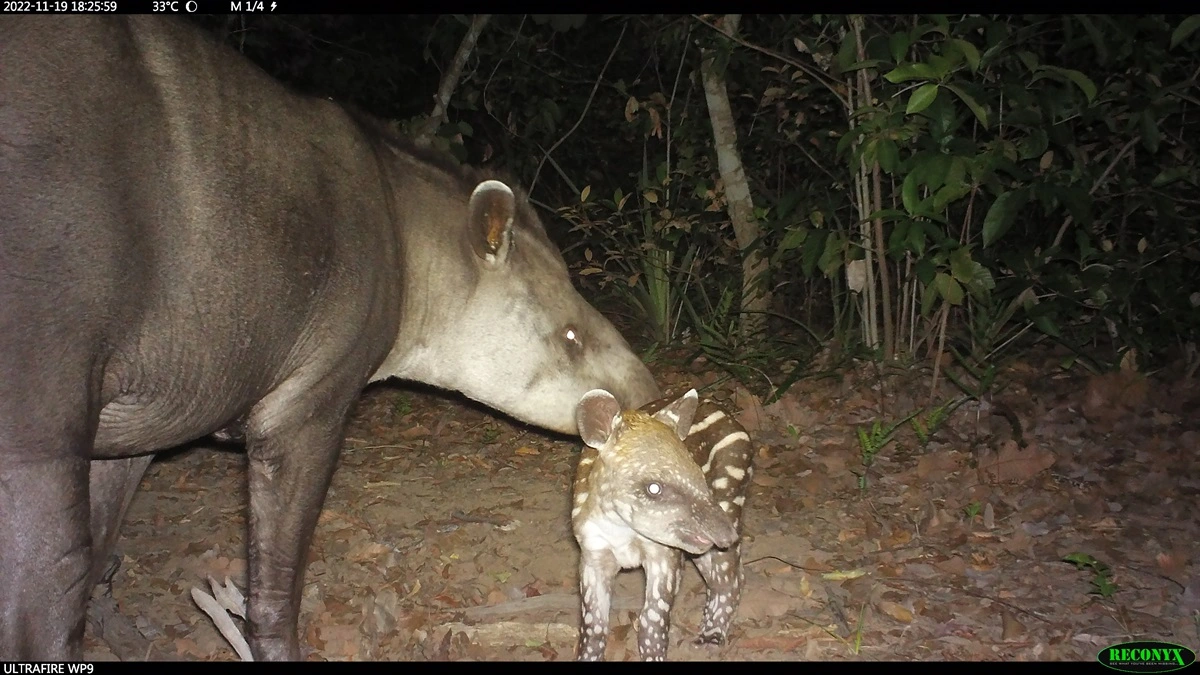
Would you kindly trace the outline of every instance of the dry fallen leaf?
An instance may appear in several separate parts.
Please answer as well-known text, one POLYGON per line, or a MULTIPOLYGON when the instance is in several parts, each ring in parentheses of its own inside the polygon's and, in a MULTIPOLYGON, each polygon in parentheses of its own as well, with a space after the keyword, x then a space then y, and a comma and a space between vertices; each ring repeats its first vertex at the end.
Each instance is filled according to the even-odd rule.
POLYGON ((1002 634, 1001 639, 1005 641, 1014 641, 1023 639, 1028 633, 1027 628, 1011 614, 1006 611, 1001 611, 1002 625, 1002 634))
POLYGON ((894 619, 903 623, 911 623, 914 617, 911 611, 899 604, 888 600, 880 600, 876 605, 879 610, 886 615, 894 619))
POLYGON ((1177 551, 1159 553, 1155 558, 1161 572, 1165 575, 1172 578, 1178 579, 1183 577, 1189 560, 1188 555, 1183 551, 1175 550, 1177 551))
POLYGON ((987 454, 979 459, 979 477, 981 482, 988 484, 1015 482, 1019 483, 1027 481, 1053 465, 1055 461, 1055 456, 1037 444, 1030 444, 1024 449, 1019 448, 1016 442, 1011 440, 1001 443, 998 452, 987 454))
POLYGON ((744 388, 739 386, 735 390, 734 403, 738 410, 735 418, 747 431, 753 433, 762 429, 766 426, 766 415, 759 398, 744 388))

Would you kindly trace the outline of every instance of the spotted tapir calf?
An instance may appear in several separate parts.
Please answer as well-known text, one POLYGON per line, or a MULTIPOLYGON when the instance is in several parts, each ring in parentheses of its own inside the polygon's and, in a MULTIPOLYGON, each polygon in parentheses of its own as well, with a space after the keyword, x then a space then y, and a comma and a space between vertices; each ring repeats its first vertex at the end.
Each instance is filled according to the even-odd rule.
POLYGON ((297 96, 194 26, 159 17, 10 16, 0 21, 0 659, 54 660, 79 658, 87 599, 151 453, 228 428, 246 439, 249 459, 249 640, 256 659, 298 659, 297 618, 306 551, 336 462, 348 410, 366 383, 396 376, 456 391, 534 425, 574 434, 576 402, 590 388, 611 388, 626 405, 640 405, 659 395, 652 377, 615 329, 573 289, 563 260, 520 190, 489 175, 459 168, 388 136, 381 126, 325 100, 297 96))
POLYGON ((689 554, 707 586, 707 602, 697 644, 723 644, 740 600, 743 577, 740 553, 742 514, 747 487, 753 475, 751 440, 743 427, 712 401, 700 401, 694 388, 678 399, 661 399, 636 410, 623 410, 618 400, 606 390, 585 393, 577 409, 579 431, 586 445, 576 471, 572 515, 574 533, 580 549, 581 622, 578 659, 602 661, 606 647, 613 586, 619 570, 641 567, 645 573, 644 603, 639 618, 638 648, 643 660, 664 660, 667 652, 671 609, 681 578, 683 554, 689 554))

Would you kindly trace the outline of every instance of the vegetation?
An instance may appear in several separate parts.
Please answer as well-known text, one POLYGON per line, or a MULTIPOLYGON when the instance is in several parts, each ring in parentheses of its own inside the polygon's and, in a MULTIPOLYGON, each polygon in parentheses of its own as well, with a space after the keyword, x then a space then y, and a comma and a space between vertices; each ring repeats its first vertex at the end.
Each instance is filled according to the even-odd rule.
POLYGON ((1057 342, 1088 368, 1106 371, 1132 359, 1146 369, 1174 362, 1195 373, 1200 307, 1197 144, 1200 139, 1200 15, 609 16, 495 15, 481 28, 469 52, 462 45, 473 17, 222 17, 206 19, 227 40, 300 89, 354 103, 409 129, 427 120, 443 72, 465 55, 435 141, 468 162, 501 165, 524 182, 583 285, 598 298, 621 302, 649 341, 692 345, 763 394, 778 394, 797 378, 814 352, 828 345, 882 359, 932 359, 970 398, 991 387, 997 363, 1039 342, 1057 342))

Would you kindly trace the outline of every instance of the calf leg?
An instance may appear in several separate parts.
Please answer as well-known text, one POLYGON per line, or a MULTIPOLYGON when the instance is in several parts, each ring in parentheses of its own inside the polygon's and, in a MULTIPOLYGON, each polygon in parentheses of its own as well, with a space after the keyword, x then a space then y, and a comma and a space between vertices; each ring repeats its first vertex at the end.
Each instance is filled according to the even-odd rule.
POLYGON ((610 551, 594 551, 582 550, 579 573, 582 604, 581 610, 581 624, 577 659, 581 661, 598 661, 603 660, 607 644, 612 593, 616 577, 620 570, 618 563, 610 551))
POLYGON ((646 579, 644 602, 639 619, 639 654, 644 661, 664 661, 667 653, 670 622, 670 612, 681 580, 681 552, 677 549, 661 547, 656 555, 648 555, 643 563, 646 579))
POLYGON ((704 614, 704 622, 694 643, 720 645, 726 641, 733 617, 740 600, 743 578, 739 543, 726 550, 713 549, 693 560, 707 587, 707 599, 704 614))

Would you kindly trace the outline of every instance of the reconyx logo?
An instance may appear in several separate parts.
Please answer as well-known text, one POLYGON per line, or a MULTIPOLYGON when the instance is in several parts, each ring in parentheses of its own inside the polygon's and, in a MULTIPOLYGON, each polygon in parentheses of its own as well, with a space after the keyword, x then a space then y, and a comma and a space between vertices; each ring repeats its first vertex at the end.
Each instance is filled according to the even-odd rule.
POLYGON ((1196 658, 1196 653, 1186 647, 1164 642, 1131 642, 1114 645, 1099 652, 1097 658, 1100 663, 1118 671, 1133 673, 1163 673, 1181 669, 1193 663, 1196 658))

